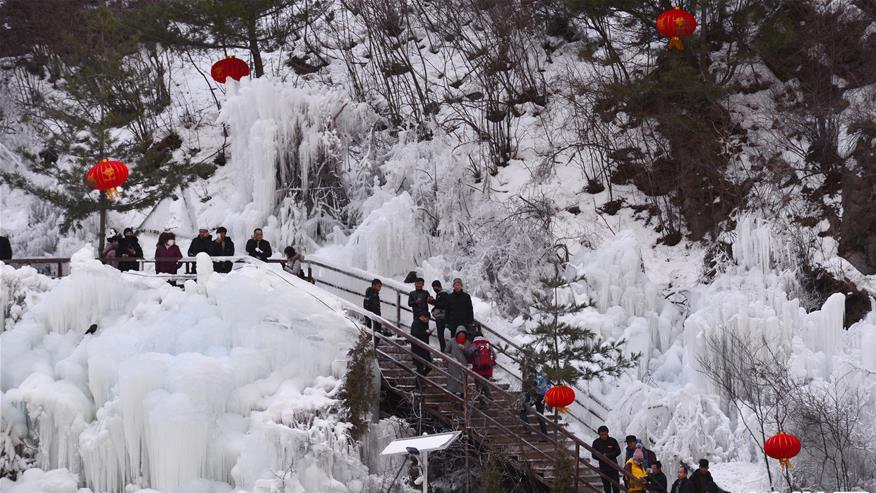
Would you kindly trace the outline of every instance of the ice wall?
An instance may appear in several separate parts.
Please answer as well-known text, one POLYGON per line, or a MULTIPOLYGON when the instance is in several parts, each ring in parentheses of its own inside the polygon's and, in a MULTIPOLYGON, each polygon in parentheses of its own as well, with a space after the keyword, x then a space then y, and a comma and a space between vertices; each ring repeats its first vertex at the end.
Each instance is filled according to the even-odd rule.
POLYGON ((715 461, 736 460, 748 461, 757 457, 757 453, 741 423, 731 421, 721 410, 720 401, 716 396, 701 392, 695 386, 669 391, 651 386, 640 381, 626 378, 618 382, 624 389, 624 397, 617 402, 609 416, 607 424, 614 435, 619 437, 631 434, 643 439, 647 446, 654 449, 664 464, 672 464, 682 460, 693 464, 702 457, 715 461))
POLYGON ((36 302, 43 293, 55 285, 56 281, 40 275, 34 268, 27 266, 16 268, 0 261, 0 318, 0 332, 12 327, 14 323, 21 319, 26 310, 36 302))
POLYGON ((732 255, 736 264, 720 275, 709 285, 698 288, 690 297, 690 316, 684 321, 684 340, 690 381, 711 389, 702 372, 697 359, 707 355, 707 338, 725 331, 731 331, 757 344, 766 341, 777 354, 790 358, 796 339, 816 357, 797 361, 796 371, 801 378, 829 378, 833 372, 835 356, 839 353, 843 330, 845 295, 837 293, 828 298, 820 310, 807 313, 798 299, 789 299, 785 277, 771 263, 771 246, 780 243, 773 235, 769 227, 749 217, 739 219, 732 255))
POLYGON ((402 276, 416 267, 420 259, 426 256, 428 249, 428 238, 416 216, 417 206, 407 191, 384 202, 367 216, 343 245, 333 245, 320 250, 319 254, 341 264, 386 276, 402 276))
POLYGON ((239 239, 249 238, 252 228, 273 225, 265 231, 266 238, 276 244, 287 241, 292 237, 276 219, 269 220, 275 213, 275 208, 289 188, 306 191, 312 187, 314 177, 326 172, 325 166, 345 160, 348 145, 355 135, 365 132, 374 118, 366 105, 353 102, 342 90, 328 89, 318 91, 267 78, 245 79, 230 92, 218 120, 228 126, 231 158, 228 166, 219 175, 219 180, 228 181, 227 196, 214 198, 213 207, 204 209, 199 215, 199 220, 213 226, 224 224, 232 236, 239 239))
POLYGON ((639 376, 643 376, 648 371, 652 353, 667 350, 680 332, 677 327, 680 314, 674 305, 667 302, 645 272, 639 242, 632 231, 622 231, 593 250, 584 248, 573 257, 567 276, 583 276, 584 280, 576 285, 579 301, 589 302, 599 313, 604 314, 607 321, 594 323, 592 314, 584 323, 591 328, 604 327, 599 331, 606 337, 625 338, 627 342, 627 351, 631 353, 637 352, 642 355, 638 369, 639 376))
POLYGON ((225 275, 202 276, 205 286, 179 290, 162 281, 129 276, 78 255, 71 275, 58 283, 10 330, 0 335, 4 381, 3 406, 25 407, 33 425, 31 438, 38 441, 37 465, 44 469, 68 468, 95 492, 120 492, 133 485, 169 493, 195 491, 204 485, 225 484, 252 491, 258 482, 290 468, 305 491, 325 491, 319 484, 335 484, 333 491, 366 491, 370 480, 354 446, 346 441, 345 426, 330 412, 340 383, 332 371, 356 338, 355 328, 330 301, 295 286, 300 280, 250 267, 225 275), (98 321, 98 332, 84 336, 83 322, 98 321))

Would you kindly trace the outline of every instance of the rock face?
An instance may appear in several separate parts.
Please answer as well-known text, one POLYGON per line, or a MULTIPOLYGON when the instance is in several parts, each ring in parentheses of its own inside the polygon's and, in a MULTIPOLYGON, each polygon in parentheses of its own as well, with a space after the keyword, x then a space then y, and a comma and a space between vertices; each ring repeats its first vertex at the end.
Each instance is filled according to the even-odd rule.
POLYGON ((843 211, 839 243, 839 253, 864 275, 876 274, 876 145, 876 140, 873 136, 865 134, 860 140, 854 156, 858 164, 852 169, 847 168, 842 180, 842 201, 843 211))

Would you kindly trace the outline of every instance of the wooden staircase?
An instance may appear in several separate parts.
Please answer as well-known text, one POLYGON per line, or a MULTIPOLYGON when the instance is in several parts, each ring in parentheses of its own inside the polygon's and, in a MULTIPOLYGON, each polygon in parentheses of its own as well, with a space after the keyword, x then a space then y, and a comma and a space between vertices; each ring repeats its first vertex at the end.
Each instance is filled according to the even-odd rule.
MULTIPOLYGON (((566 453, 570 470, 562 478, 577 492, 599 493, 603 492, 601 476, 598 467, 591 463, 591 455, 607 461, 623 476, 623 471, 617 463, 596 451, 588 444, 566 429, 565 424, 543 415, 524 403, 519 391, 512 390, 508 384, 485 379, 434 347, 415 338, 401 328, 401 291, 396 288, 396 323, 364 310, 359 305, 338 297, 347 313, 383 329, 374 331, 362 325, 360 329, 370 334, 381 376, 381 388, 415 404, 449 429, 462 431, 468 446, 490 451, 516 467, 521 474, 530 479, 533 491, 552 490, 557 482, 557 458, 566 453), (450 392, 446 386, 452 378, 464 390, 462 397, 450 392), (412 352, 413 345, 428 352, 433 361, 426 361, 412 352), (426 376, 417 374, 415 360, 430 370, 426 376), (545 423, 547 434, 540 432, 539 419, 545 423), (482 393, 483 388, 489 389, 489 398, 482 393), (521 417, 524 407, 528 422, 521 417)), ((316 286, 323 289, 328 286, 342 293, 355 294, 355 289, 320 280, 316 286)), ((367 274, 348 272, 332 267, 334 271, 361 281, 368 279, 367 274)), ((466 452, 466 493, 471 491, 468 457, 466 452)), ((500 353, 517 362, 508 348, 498 348, 500 353)), ((581 408, 598 417, 597 413, 585 404, 581 408)), ((627 492, 625 485, 611 481, 623 492, 627 492)), ((257 260, 245 259, 248 263, 262 264, 257 260)), ((290 274, 268 271, 282 277, 290 274)), ((508 368, 499 366, 502 371, 508 373, 508 368)))
POLYGON ((448 380, 455 377, 448 371, 449 367, 458 364, 433 349, 433 363, 422 362, 432 369, 426 377, 416 374, 410 338, 400 334, 389 336, 375 333, 376 357, 381 374, 382 388, 405 399, 422 405, 422 410, 449 428, 462 431, 472 444, 496 454, 515 466, 520 472, 550 490, 556 480, 555 467, 558 452, 567 454, 574 477, 568 478, 577 492, 602 492, 601 479, 589 461, 590 454, 589 447, 550 418, 543 417, 547 426, 547 435, 541 433, 538 424, 539 417, 533 408, 527 409, 528 424, 521 417, 523 402, 519 392, 509 390, 507 384, 493 382, 490 386, 490 399, 482 395, 475 382, 479 377, 469 370, 462 372, 465 390, 462 399, 446 390, 448 380))

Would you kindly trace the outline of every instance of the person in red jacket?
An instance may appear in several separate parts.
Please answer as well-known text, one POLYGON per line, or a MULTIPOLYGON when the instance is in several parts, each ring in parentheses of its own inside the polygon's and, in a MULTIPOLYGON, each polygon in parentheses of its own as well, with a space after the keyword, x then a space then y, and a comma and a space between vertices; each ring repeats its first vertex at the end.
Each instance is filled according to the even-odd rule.
MULTIPOLYGON (((168 258, 183 258, 179 247, 175 243, 175 237, 174 233, 168 232, 163 232, 159 237, 155 254, 155 259, 168 258)), ((171 260, 156 260, 155 268, 156 273, 177 274, 179 267, 179 262, 171 260)))
MULTIPOLYGON (((488 380, 492 379, 493 371, 496 361, 496 355, 488 340, 480 336, 475 336, 471 345, 472 352, 471 357, 472 370, 479 375, 488 380)), ((489 399, 491 396, 489 386, 478 379, 475 384, 482 394, 482 395, 489 399)), ((481 406, 485 408, 485 403, 481 399, 481 406)), ((457 331, 461 329, 458 326, 457 331)))

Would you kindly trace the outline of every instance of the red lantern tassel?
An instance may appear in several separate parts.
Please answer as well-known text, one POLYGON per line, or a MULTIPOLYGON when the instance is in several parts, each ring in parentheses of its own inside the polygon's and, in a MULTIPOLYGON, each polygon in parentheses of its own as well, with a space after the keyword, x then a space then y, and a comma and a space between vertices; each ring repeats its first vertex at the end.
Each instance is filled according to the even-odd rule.
POLYGON ((563 406, 564 407, 559 407, 555 409, 560 413, 565 413, 563 414, 569 413, 569 409, 567 407, 563 406))
POLYGON ((787 459, 782 459, 779 461, 783 472, 786 470, 790 470, 792 466, 791 465, 790 459, 785 458, 787 459))
POLYGON ((106 197, 112 202, 116 202, 120 197, 120 193, 117 188, 113 187, 114 188, 110 188, 105 191, 106 197))
POLYGON ((684 46, 682 41, 680 37, 672 37, 669 42, 668 48, 673 49, 677 49, 681 51, 685 50, 684 49, 684 46))

